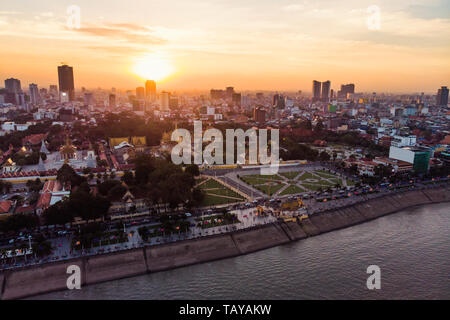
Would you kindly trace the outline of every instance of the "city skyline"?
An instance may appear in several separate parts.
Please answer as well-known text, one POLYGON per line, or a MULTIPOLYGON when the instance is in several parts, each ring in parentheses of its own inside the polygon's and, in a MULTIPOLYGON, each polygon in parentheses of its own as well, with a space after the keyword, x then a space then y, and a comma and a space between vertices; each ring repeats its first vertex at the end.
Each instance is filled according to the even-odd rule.
POLYGON ((154 79, 161 90, 206 90, 232 85, 242 91, 270 90, 310 92, 312 79, 330 80, 335 93, 341 84, 356 83, 359 92, 381 92, 404 93, 418 92, 435 93, 437 89, 450 81, 449 44, 444 40, 450 37, 450 20, 448 16, 448 3, 441 1, 400 1, 393 4, 383 0, 376 3, 380 11, 380 28, 372 31, 368 24, 370 1, 345 1, 337 8, 328 1, 313 2, 303 1, 262 1, 240 4, 235 1, 195 1, 189 4, 177 1, 148 3, 136 0, 125 3, 116 3, 79 1, 80 15, 80 29, 70 29, 67 25, 69 2, 40 1, 39 5, 29 0, 19 4, 11 3, 0 11, 0 41, 8 44, 0 54, 1 62, 0 81, 10 78, 20 79, 25 89, 33 82, 44 88, 57 83, 55 67, 63 61, 74 68, 76 87, 132 89, 143 85, 145 80, 154 79), (169 10, 176 6, 178 10, 169 10))

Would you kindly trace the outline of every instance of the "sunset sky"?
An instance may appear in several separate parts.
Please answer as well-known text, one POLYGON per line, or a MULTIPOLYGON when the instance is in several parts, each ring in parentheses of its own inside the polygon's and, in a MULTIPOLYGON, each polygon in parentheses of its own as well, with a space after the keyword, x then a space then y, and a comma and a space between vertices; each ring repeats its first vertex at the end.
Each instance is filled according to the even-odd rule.
POLYGON ((69 0, 16 0, 3 3, 0 7, 0 87, 5 78, 13 77, 21 79, 23 88, 33 81, 42 87, 57 83, 57 67, 62 61, 74 66, 75 87, 132 89, 142 84, 143 78, 163 78, 158 81, 158 89, 177 90, 220 88, 231 85, 238 90, 302 90, 310 92, 313 78, 321 81, 330 80, 334 89, 344 83, 356 83, 356 91, 415 92, 423 91, 433 93, 442 85, 450 85, 450 0, 369 0, 334 1, 256 0, 69 0), (69 29, 67 8, 73 3, 81 8, 81 29, 69 29), (367 8, 373 4, 380 8, 380 30, 369 30, 367 8))

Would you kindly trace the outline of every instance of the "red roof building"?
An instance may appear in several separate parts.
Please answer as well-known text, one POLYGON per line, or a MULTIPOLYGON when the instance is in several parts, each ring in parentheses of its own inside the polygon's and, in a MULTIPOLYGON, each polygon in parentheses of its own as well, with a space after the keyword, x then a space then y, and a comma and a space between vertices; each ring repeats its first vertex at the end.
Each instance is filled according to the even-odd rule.
POLYGON ((3 200, 5 201, 0 201, 0 214, 5 214, 10 212, 12 205, 12 201, 8 200, 3 200))
POLYGON ((22 141, 22 145, 36 145, 41 143, 41 141, 46 139, 48 134, 46 133, 42 134, 35 134, 29 135, 23 138, 22 141))

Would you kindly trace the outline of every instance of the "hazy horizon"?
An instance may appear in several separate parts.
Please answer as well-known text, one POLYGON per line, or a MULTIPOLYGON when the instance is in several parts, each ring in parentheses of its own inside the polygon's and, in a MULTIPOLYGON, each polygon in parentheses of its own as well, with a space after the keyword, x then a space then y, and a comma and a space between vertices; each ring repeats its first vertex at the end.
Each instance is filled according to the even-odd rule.
POLYGON ((350 0, 335 2, 329 0, 315 1, 226 0, 162 1, 131 0, 114 2, 103 0, 94 1, 81 0, 76 3, 80 9, 80 28, 69 28, 67 9, 73 2, 45 0, 39 1, 25 0, 4 4, 0 10, 0 39, 3 49, 0 53, 0 81, 12 77, 20 79, 24 88, 30 83, 37 83, 41 88, 57 83, 57 66, 64 62, 74 67, 75 87, 131 90, 144 84, 145 79, 157 79, 157 90, 180 91, 206 91, 233 86, 239 91, 299 91, 310 94, 312 80, 325 81, 330 79, 333 90, 339 89, 341 84, 355 83, 357 92, 415 93, 422 92, 432 94, 450 82, 450 2, 437 0, 363 1, 350 0), (372 4, 380 8, 379 28, 369 27, 372 4))

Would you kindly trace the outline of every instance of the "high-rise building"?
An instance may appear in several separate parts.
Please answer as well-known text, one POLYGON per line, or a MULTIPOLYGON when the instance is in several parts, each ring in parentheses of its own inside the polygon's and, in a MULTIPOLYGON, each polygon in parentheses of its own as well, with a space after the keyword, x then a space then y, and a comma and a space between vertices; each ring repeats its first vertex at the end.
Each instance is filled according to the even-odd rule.
POLYGON ((172 110, 177 109, 179 105, 179 98, 174 96, 169 96, 169 108, 172 110))
POLYGON ((234 91, 234 87, 226 87, 226 95, 227 99, 232 100, 232 98, 234 91))
POLYGON ((21 92, 21 85, 20 80, 13 78, 9 78, 4 81, 5 83, 5 87, 9 93, 12 93, 17 94, 21 92))
POLYGON ((437 105, 442 106, 447 106, 448 104, 449 90, 446 86, 442 86, 439 90, 438 88, 437 97, 437 102, 436 100, 437 105))
POLYGON ((14 78, 10 78, 5 80, 5 88, 7 92, 5 98, 5 102, 20 105, 22 104, 20 100, 19 94, 22 93, 20 80, 14 78))
POLYGON ((145 98, 145 88, 143 87, 137 87, 136 90, 136 98, 139 100, 144 100, 145 98))
POLYGON ((278 104, 278 99, 279 101, 280 96, 277 92, 273 97, 273 101, 272 105, 275 106, 278 104))
POLYGON ((91 106, 95 104, 94 99, 93 93, 89 92, 85 92, 84 95, 84 99, 85 105, 91 106))
POLYGON ((354 94, 355 92, 355 85, 353 84, 343 84, 345 85, 341 85, 341 89, 342 90, 338 91, 337 97, 340 99, 346 99, 348 96, 348 94, 354 94))
POLYGON ((39 88, 39 93, 40 97, 44 97, 46 96, 48 92, 46 88, 41 88, 40 90, 39 88))
POLYGON ((232 102, 237 105, 240 106, 241 106, 241 93, 233 93, 232 96, 232 102))
POLYGON ((314 80, 312 86, 312 101, 314 102, 320 100, 321 94, 321 82, 314 80))
POLYGON ((211 99, 215 100, 217 99, 221 99, 225 98, 225 94, 224 90, 218 89, 211 89, 210 92, 211 99))
POLYGON ((109 108, 112 109, 116 107, 116 95, 114 94, 110 94, 109 97, 109 108))
POLYGON ((160 97, 160 101, 161 111, 168 111, 169 109, 169 105, 170 93, 168 92, 162 91, 160 97))
POLYGON ((148 101, 155 101, 156 99, 156 82, 152 80, 147 80, 145 84, 146 97, 148 101))
POLYGON ((321 100, 324 102, 329 102, 330 96, 330 94, 331 84, 329 80, 328 81, 322 82, 322 87, 321 100))
POLYGON ((58 96, 58 89, 57 85, 50 85, 49 88, 49 93, 55 97, 58 96))
POLYGON ((266 111, 261 107, 257 107, 255 106, 253 110, 253 117, 255 122, 260 123, 265 123, 266 111))
POLYGON ((32 83, 32 84, 29 85, 30 103, 33 104, 37 104, 39 100, 39 93, 37 84, 32 83))
POLYGON ((60 93, 65 92, 66 92, 68 97, 69 101, 74 101, 75 99, 74 79, 73 72, 73 67, 66 65, 60 65, 62 66, 58 66, 58 71, 59 89, 60 93))

